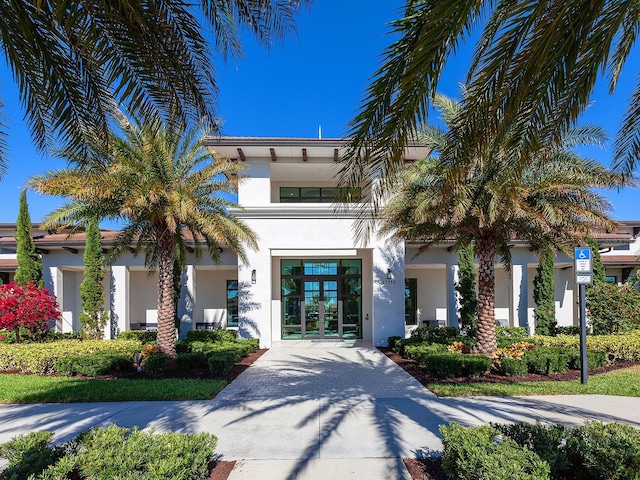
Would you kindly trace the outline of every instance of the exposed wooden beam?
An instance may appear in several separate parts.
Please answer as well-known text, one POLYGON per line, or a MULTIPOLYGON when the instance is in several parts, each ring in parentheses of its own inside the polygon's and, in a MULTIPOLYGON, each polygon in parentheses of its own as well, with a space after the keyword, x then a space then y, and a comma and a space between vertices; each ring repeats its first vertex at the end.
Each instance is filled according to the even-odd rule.
POLYGON ((246 159, 245 155, 242 149, 243 148, 237 148, 237 150, 240 160, 244 162, 246 159))
POLYGON ((78 254, 78 249, 66 246, 61 247, 65 250, 70 252, 74 254, 78 254))
POLYGON ((335 148, 337 149, 334 149, 334 162, 338 162, 339 160, 339 149, 335 148))
POLYGON ((304 148, 302 150, 302 157, 303 161, 307 162, 307 150, 308 149, 304 148))
POLYGON ((274 148, 269 148, 272 161, 276 162, 277 158, 274 148))

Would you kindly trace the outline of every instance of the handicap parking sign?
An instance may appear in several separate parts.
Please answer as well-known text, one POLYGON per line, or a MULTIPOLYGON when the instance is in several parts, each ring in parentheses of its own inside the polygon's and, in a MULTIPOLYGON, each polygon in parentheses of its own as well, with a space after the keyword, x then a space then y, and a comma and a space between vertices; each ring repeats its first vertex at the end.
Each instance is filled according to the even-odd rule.
POLYGON ((592 253, 591 248, 584 247, 574 248, 575 274, 584 273, 589 274, 593 272, 592 263, 592 253))

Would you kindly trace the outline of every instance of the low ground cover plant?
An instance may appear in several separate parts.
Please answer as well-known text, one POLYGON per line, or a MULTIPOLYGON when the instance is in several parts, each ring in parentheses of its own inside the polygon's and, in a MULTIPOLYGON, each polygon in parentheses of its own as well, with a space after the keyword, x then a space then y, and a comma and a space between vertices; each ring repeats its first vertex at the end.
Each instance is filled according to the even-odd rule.
POLYGON ((15 438, 7 444, 0 446, 0 452, 8 452, 4 455, 9 461, 9 465, 0 475, 1 479, 22 480, 57 480, 70 478, 79 479, 105 480, 134 478, 143 480, 165 478, 180 480, 197 480, 207 478, 218 440, 214 435, 206 433, 194 434, 166 433, 160 434, 110 425, 106 428, 97 428, 89 431, 60 447, 53 446, 50 442, 51 436, 50 432, 38 432, 15 438), (37 456, 38 462, 30 461, 37 456))
POLYGON ((628 425, 612 423, 588 422, 584 426, 570 427, 562 425, 530 424, 521 422, 507 425, 494 424, 477 427, 463 427, 456 423, 440 427, 443 438, 443 468, 451 479, 462 480, 482 479, 489 480, 533 479, 570 480, 631 480, 639 478, 640 466, 640 431, 628 425))

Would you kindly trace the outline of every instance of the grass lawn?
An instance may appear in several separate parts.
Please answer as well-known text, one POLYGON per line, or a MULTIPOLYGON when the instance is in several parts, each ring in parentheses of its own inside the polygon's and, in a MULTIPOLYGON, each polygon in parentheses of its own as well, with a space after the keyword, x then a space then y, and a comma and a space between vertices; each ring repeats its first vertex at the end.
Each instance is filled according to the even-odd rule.
POLYGON ((190 379, 138 379, 134 380, 120 379, 115 380, 85 379, 69 377, 51 377, 34 375, 4 374, 0 376, 0 402, 5 404, 93 402, 129 401, 152 400, 204 400, 212 398, 227 384, 223 381, 190 379))
POLYGON ((588 377, 587 385, 581 385, 580 380, 564 381, 553 381, 508 383, 504 384, 494 383, 474 383, 462 384, 430 383, 427 388, 439 396, 515 396, 538 395, 585 394, 595 394, 640 397, 640 365, 628 368, 613 371, 588 377))

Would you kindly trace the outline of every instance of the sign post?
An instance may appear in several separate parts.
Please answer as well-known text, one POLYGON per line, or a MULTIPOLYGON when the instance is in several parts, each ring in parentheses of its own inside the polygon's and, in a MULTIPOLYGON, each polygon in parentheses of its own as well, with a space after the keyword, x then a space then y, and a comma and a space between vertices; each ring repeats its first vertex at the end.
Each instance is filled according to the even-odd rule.
POLYGON ((587 384, 587 360, 586 337, 586 308, 585 285, 593 283, 593 274, 592 253, 591 248, 581 246, 574 249, 574 264, 575 282, 579 287, 580 323, 580 342, 581 364, 581 384, 587 384))

